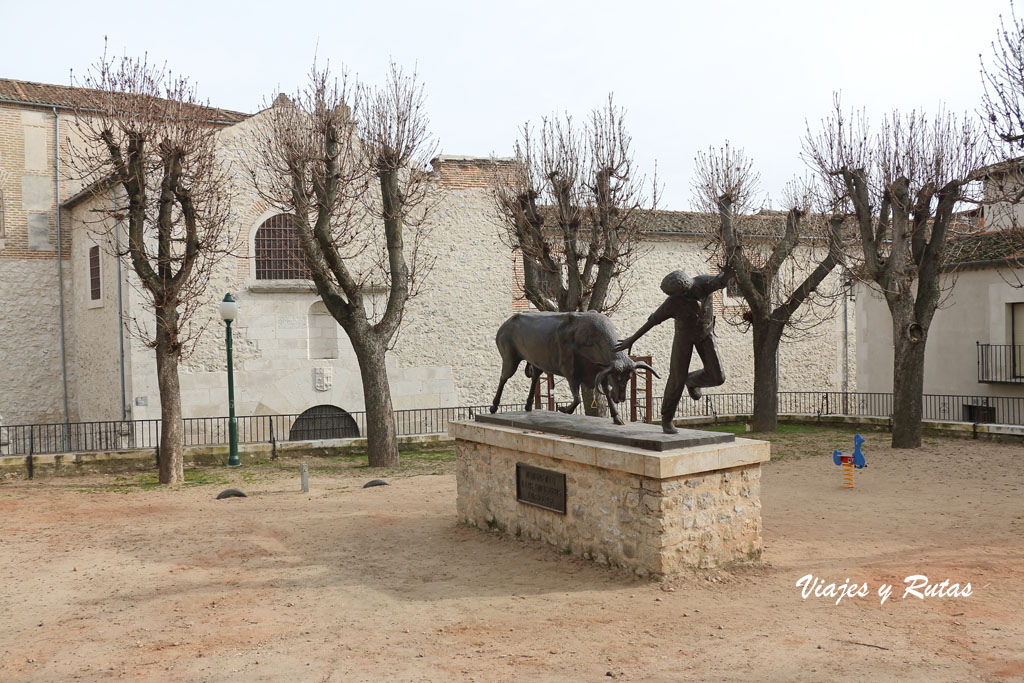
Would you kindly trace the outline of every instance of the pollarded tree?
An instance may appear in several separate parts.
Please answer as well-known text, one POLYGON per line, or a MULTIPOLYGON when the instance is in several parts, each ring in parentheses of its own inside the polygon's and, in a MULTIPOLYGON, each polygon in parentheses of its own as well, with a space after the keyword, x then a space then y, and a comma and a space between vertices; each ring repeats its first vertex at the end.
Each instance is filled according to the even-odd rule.
POLYGON ((433 263, 419 248, 427 234, 424 225, 429 186, 426 167, 435 149, 427 130, 423 87, 393 64, 385 87, 378 89, 349 85, 343 71, 340 84, 325 70, 311 69, 309 85, 289 99, 280 94, 255 123, 255 144, 246 155, 249 174, 258 193, 269 203, 294 217, 306 264, 323 303, 349 337, 359 365, 366 409, 368 458, 370 466, 398 466, 399 457, 385 357, 395 342, 407 303, 433 263), (381 314, 371 295, 379 290, 388 294, 381 314))
POLYGON ((636 172, 623 110, 615 106, 611 95, 605 108, 594 111, 582 132, 575 126, 571 116, 543 119, 538 140, 528 123, 523 126, 521 137, 515 144, 515 163, 500 170, 493 184, 495 205, 503 225, 502 240, 522 257, 524 275, 523 294, 539 311, 612 311, 622 298, 621 278, 633 264, 640 251, 640 229, 635 214, 646 205, 654 208, 655 198, 647 199, 645 179, 636 172))
POLYGON ((784 230, 774 229, 775 221, 749 214, 758 179, 751 162, 742 152, 727 145, 723 148, 698 154, 696 160, 695 196, 700 209, 719 218, 710 231, 716 252, 731 270, 745 305, 742 317, 734 322, 751 328, 753 339, 754 375, 754 398, 752 426, 755 431, 775 431, 777 427, 778 399, 778 368, 776 360, 781 338, 804 332, 831 318, 836 299, 843 294, 838 286, 823 286, 827 277, 843 259, 841 240, 842 214, 833 214, 827 218, 809 213, 813 189, 794 184, 790 186, 784 230))
MULTIPOLYGON (((538 140, 528 123, 523 126, 520 139, 516 142, 514 164, 500 168, 493 182, 494 202, 503 227, 501 236, 505 244, 523 261, 523 295, 540 311, 613 311, 621 300, 627 273, 641 252, 638 212, 645 206, 654 209, 657 192, 646 193, 646 180, 635 171, 630 136, 624 124, 624 111, 609 98, 606 107, 594 110, 582 132, 569 116, 542 119, 538 140)), ((599 411, 593 392, 584 386, 584 406, 589 415, 599 411)))
POLYGON ((977 201, 979 170, 987 161, 986 146, 977 128, 969 121, 944 112, 934 117, 915 111, 906 116, 896 111, 885 117, 877 133, 872 133, 862 112, 851 124, 843 115, 837 99, 834 115, 825 120, 819 133, 808 132, 804 145, 804 157, 828 184, 835 201, 848 203, 855 217, 859 244, 857 255, 863 259, 857 270, 862 279, 882 294, 892 315, 894 354, 893 419, 892 447, 913 448, 921 446, 925 348, 932 319, 941 299, 945 281, 941 273, 944 252, 956 208, 963 202, 977 201))
POLYGON ((993 137, 994 146, 1000 150, 1002 156, 1015 156, 1024 152, 1024 20, 1018 20, 1011 0, 1010 5, 1010 27, 1002 16, 996 41, 992 45, 992 63, 990 68, 981 57, 981 71, 984 90, 982 109, 993 137))
MULTIPOLYGON (((1011 0, 1009 23, 1001 16, 997 39, 992 45, 992 54, 989 66, 981 57, 981 72, 984 90, 981 109, 986 121, 991 150, 999 164, 995 165, 985 179, 984 199, 986 206, 986 223, 992 227, 1019 232, 1024 225, 1024 212, 1020 203, 1024 197, 1024 164, 1021 156, 1024 152, 1024 20, 1018 18, 1011 0)), ((1019 287, 1024 285, 1016 269, 1003 271, 1003 276, 1019 287)), ((1011 233, 1006 233, 1006 238, 1012 238, 1011 233)))
POLYGON ((226 174, 216 154, 216 134, 225 121, 198 99, 189 80, 148 64, 145 59, 109 59, 104 55, 80 85, 84 86, 73 126, 79 140, 69 151, 70 175, 87 182, 94 196, 97 220, 89 226, 95 232, 114 231, 119 223, 127 221, 127 240, 123 245, 111 234, 106 242, 137 276, 136 284, 155 314, 155 330, 136 320, 136 331, 155 349, 161 414, 159 481, 163 484, 183 483, 183 428, 178 368, 202 332, 202 326, 194 323, 194 314, 206 301, 204 294, 214 264, 231 249, 225 229, 230 213, 230 196, 226 174), (112 203, 112 188, 119 188, 124 195, 112 203))

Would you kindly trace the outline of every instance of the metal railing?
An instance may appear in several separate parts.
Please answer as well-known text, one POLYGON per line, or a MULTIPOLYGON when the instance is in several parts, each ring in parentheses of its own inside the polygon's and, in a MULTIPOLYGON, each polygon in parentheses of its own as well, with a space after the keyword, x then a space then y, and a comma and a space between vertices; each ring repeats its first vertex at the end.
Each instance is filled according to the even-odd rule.
MULTIPOLYGON (((1024 397, 1005 397, 952 394, 923 394, 922 399, 922 419, 927 421, 992 423, 1024 426, 1024 397)), ((839 415, 852 417, 889 418, 892 414, 893 397, 891 393, 845 392, 778 392, 778 414, 783 415, 839 415)), ((724 393, 706 395, 697 403, 684 398, 676 412, 676 417, 690 417, 726 415, 750 415, 753 411, 753 393, 724 393)), ((661 398, 655 400, 655 412, 660 415, 661 398)))
POLYGON ((978 383, 1004 383, 1019 384, 1024 383, 1024 345, 1005 345, 983 344, 976 341, 977 353, 978 383))
MULTIPOLYGON (((57 454, 62 453, 157 448, 160 441, 161 419, 141 420, 10 425, 0 427, 0 455, 57 454)), ((343 413, 335 416, 311 416, 304 414, 237 416, 238 441, 243 444, 361 437, 366 434, 366 412, 343 413)), ((397 437, 447 433, 449 422, 470 419, 475 413, 489 411, 490 405, 424 409, 396 410, 393 414, 397 437)), ((186 447, 224 445, 229 441, 229 417, 187 418, 183 419, 183 442, 186 447)), ((500 412, 522 410, 522 404, 507 404, 499 407, 500 412)))
MULTIPOLYGON (((157 448, 160 440, 161 420, 147 420, 36 424, 0 426, 0 455, 53 454, 77 452, 157 448)), ((366 412, 343 413, 339 415, 311 417, 307 414, 241 416, 237 418, 239 444, 245 444, 356 437, 366 435, 366 412)), ((925 394, 923 398, 923 419, 932 421, 973 422, 1024 425, 1024 397, 925 394)), ((856 392, 778 392, 778 411, 780 415, 842 415, 854 417, 889 418, 892 413, 892 394, 856 392)), ((447 433, 449 422, 473 418, 474 414, 489 412, 489 405, 392 411, 398 437, 447 433)), ((695 402, 684 396, 676 412, 677 417, 715 417, 719 415, 748 415, 753 413, 753 393, 715 393, 695 402)), ((184 446, 216 446, 228 443, 229 417, 183 419, 184 446)), ((662 397, 653 398, 653 419, 660 420, 662 397)), ((500 405, 500 412, 522 410, 523 404, 500 405)), ((628 416, 627 406, 620 406, 620 415, 628 416)))

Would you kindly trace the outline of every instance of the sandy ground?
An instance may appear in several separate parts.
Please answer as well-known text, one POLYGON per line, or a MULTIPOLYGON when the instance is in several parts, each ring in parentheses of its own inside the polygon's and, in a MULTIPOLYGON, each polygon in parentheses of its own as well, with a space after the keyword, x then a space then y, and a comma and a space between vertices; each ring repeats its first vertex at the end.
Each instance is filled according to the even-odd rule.
POLYGON ((165 681, 529 680, 1001 680, 1024 677, 1024 446, 933 439, 920 451, 891 451, 880 433, 868 436, 868 464, 852 491, 840 489, 840 472, 827 457, 798 457, 821 449, 820 444, 780 440, 763 474, 764 565, 690 574, 656 583, 559 554, 549 547, 457 525, 454 513, 455 485, 450 462, 396 474, 390 487, 360 488, 378 473, 360 469, 314 471, 310 494, 299 493, 298 465, 220 475, 251 493, 247 499, 213 500, 225 483, 173 490, 105 489, 113 476, 0 483, 0 681, 132 680, 165 681), (828 582, 868 582, 868 597, 802 599, 796 580, 810 572, 828 582), (916 574, 972 586, 970 597, 902 598, 905 577, 916 574), (882 605, 876 591, 881 583, 895 584, 892 597, 882 605))

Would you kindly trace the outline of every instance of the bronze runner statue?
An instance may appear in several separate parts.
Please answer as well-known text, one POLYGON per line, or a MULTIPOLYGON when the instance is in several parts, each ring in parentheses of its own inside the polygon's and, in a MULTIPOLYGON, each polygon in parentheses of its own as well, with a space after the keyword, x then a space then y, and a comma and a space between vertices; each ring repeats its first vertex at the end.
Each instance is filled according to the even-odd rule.
POLYGON ((675 332, 671 356, 670 372, 666 385, 662 405, 662 428, 665 433, 677 433, 673 418, 685 387, 693 400, 699 400, 702 395, 701 388, 722 385, 725 379, 714 338, 713 292, 726 287, 733 272, 727 267, 719 276, 703 275, 691 278, 682 270, 673 271, 662 280, 661 289, 668 297, 636 332, 616 345, 615 350, 629 353, 633 344, 649 330, 670 318, 675 318, 675 332), (689 372, 690 359, 695 348, 703 364, 702 370, 689 372))

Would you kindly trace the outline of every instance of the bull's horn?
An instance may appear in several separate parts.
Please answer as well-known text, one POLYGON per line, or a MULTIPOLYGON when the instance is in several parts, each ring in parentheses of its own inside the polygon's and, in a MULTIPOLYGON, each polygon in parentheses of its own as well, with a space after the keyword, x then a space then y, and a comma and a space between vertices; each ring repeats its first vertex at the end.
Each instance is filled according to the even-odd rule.
POLYGON ((635 363, 634 368, 634 373, 636 370, 645 369, 649 371, 656 377, 660 379, 660 375, 655 371, 653 367, 644 361, 640 361, 635 363))
POLYGON ((612 366, 607 366, 599 372, 596 376, 594 382, 595 390, 603 394, 608 397, 606 392, 602 389, 602 383, 604 379, 612 370, 612 366))

